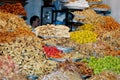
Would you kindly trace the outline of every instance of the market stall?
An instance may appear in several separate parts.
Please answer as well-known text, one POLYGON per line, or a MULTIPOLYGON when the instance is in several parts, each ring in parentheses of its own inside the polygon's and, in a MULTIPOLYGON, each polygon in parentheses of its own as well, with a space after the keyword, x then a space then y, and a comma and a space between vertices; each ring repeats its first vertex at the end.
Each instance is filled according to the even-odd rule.
MULTIPOLYGON (((18 16, 20 14, 16 14, 15 9, 14 9, 12 13, 8 11, 10 10, 4 12, 4 10, 7 10, 6 5, 0 6, 0 78, 2 80, 36 80, 91 80, 99 80, 103 79, 108 80, 120 80, 120 25, 115 19, 110 16, 106 16, 99 14, 97 14, 95 10, 90 8, 84 9, 81 11, 75 11, 71 13, 75 16, 74 20, 81 22, 84 24, 82 26, 78 26, 74 31, 69 32, 70 30, 69 26, 63 25, 58 25, 52 24, 42 25, 35 28, 35 32, 33 33, 30 27, 24 20, 24 19, 18 16)), ((16 3, 14 4, 8 4, 11 6, 18 4, 16 3)), ((96 0, 87 0, 88 2, 91 1, 98 1, 96 0)), ((71 0, 72 2, 77 1, 75 0, 71 0)), ((97 6, 93 5, 92 8, 97 6)))

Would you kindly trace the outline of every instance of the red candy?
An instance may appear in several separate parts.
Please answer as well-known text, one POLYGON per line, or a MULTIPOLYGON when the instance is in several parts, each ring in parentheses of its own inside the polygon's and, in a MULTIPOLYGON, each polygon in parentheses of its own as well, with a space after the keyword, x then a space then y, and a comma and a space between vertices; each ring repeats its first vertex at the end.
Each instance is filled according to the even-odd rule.
POLYGON ((63 57, 63 52, 55 47, 56 46, 45 46, 43 47, 45 52, 46 52, 46 56, 50 58, 59 58, 63 57))

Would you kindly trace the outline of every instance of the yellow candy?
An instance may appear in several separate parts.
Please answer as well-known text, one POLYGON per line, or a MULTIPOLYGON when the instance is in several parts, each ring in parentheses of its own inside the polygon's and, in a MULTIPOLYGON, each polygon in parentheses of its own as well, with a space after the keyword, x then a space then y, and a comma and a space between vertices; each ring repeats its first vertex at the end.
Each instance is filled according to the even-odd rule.
POLYGON ((84 24, 84 25, 77 28, 77 31, 84 30, 90 30, 90 31, 94 30, 95 27, 91 24, 84 24))
POLYGON ((79 31, 71 32, 70 35, 70 39, 80 44, 88 43, 91 42, 95 42, 97 39, 97 34, 91 31, 87 30, 81 30, 83 31, 79 31))

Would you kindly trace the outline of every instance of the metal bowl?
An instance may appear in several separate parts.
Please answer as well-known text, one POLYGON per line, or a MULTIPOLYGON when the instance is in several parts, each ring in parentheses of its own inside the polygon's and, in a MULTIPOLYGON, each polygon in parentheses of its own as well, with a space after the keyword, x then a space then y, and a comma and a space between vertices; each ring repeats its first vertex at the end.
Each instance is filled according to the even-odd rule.
POLYGON ((72 51, 74 49, 70 47, 66 47, 56 46, 57 48, 58 49, 64 52, 64 53, 68 53, 72 51))
POLYGON ((30 75, 26 77, 29 79, 27 80, 34 80, 38 79, 38 76, 30 75))

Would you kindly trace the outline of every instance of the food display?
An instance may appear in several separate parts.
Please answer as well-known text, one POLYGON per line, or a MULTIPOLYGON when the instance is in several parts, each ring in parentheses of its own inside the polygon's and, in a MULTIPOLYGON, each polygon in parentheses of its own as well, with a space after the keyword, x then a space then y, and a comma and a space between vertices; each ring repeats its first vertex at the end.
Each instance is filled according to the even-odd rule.
POLYGON ((106 10, 110 10, 111 9, 110 6, 109 6, 106 4, 93 4, 89 6, 91 7, 89 8, 92 8, 96 10, 102 10, 102 9, 106 10))
POLYGON ((81 26, 76 29, 78 31, 84 30, 88 30, 93 31, 95 28, 95 26, 91 24, 85 24, 81 26))
POLYGON ((67 38, 48 38, 50 39, 45 39, 42 41, 46 44, 49 44, 55 46, 70 47, 74 47, 75 45, 75 43, 69 40, 71 39, 67 38))
POLYGON ((65 52, 64 56, 62 57, 62 59, 72 59, 72 60, 76 60, 77 59, 83 58, 85 56, 76 51, 80 50, 80 48, 77 48, 80 47, 80 44, 78 44, 68 38, 49 38, 49 39, 45 39, 43 40, 44 44, 48 44, 53 46, 59 46, 66 49, 66 48, 69 48, 70 49, 70 52, 68 53, 65 52), (72 50, 71 50, 72 49, 72 50))
POLYGON ((104 17, 100 15, 95 12, 94 10, 90 9, 86 9, 82 11, 74 11, 73 14, 77 16, 74 17, 74 21, 75 20, 79 22, 82 22, 86 24, 91 24, 96 25, 96 23, 102 23, 102 18, 104 17))
POLYGON ((70 52, 71 53, 65 55, 64 58, 68 58, 72 59, 76 58, 76 59, 85 57, 89 57, 91 55, 101 56, 110 55, 116 56, 120 54, 119 52, 120 46, 120 34, 118 34, 119 32, 119 30, 115 31, 114 33, 114 31, 108 32, 101 32, 100 37, 99 35, 97 41, 93 42, 95 43, 90 43, 80 44, 74 43, 76 42, 69 39, 63 38, 59 39, 61 38, 44 39, 43 43, 44 42, 46 44, 50 44, 56 46, 71 47, 75 48, 70 52))
POLYGON ((120 55, 120 50, 119 52, 120 48, 120 37, 119 30, 115 31, 105 32, 107 31, 101 32, 100 36, 97 37, 97 41, 93 43, 88 43, 79 45, 75 45, 74 43, 75 47, 73 52, 70 53, 73 53, 68 55, 71 56, 72 56, 76 54, 76 57, 78 55, 82 57, 97 56, 102 57, 107 55, 118 56, 120 55))
POLYGON ((0 12, 0 32, 9 31, 13 31, 17 28, 19 27, 23 27, 29 29, 31 29, 29 27, 23 19, 18 17, 19 16, 8 13, 4 13, 0 12))
POLYGON ((74 9, 82 9, 90 7, 89 6, 87 1, 85 0, 77 0, 75 1, 71 1, 63 5, 66 7, 74 9))
POLYGON ((75 64, 78 68, 79 69, 81 74, 85 76, 92 76, 94 73, 92 69, 88 67, 86 63, 80 62, 75 62, 75 64))
POLYGON ((87 30, 82 30, 84 31, 76 31, 69 33, 71 34, 71 38, 70 36, 71 40, 72 40, 80 44, 82 44, 92 42, 96 42, 97 38, 97 34, 91 31, 87 30))
MULTIPOLYGON (((95 74, 99 74, 100 73, 107 70, 110 70, 118 74, 120 74, 120 58, 118 57, 106 56, 102 58, 98 58, 98 59, 94 57, 90 57, 90 61, 89 59, 88 62, 89 67, 93 69, 95 74)), ((96 57, 97 57, 97 56, 96 55, 96 57)))
POLYGON ((116 41, 120 41, 116 39, 116 37, 119 39, 120 35, 119 35, 119 32, 120 32, 120 24, 117 22, 111 17, 110 16, 104 16, 102 20, 102 23, 100 23, 96 25, 96 27, 94 31, 95 31, 95 33, 97 33, 100 39, 101 37, 107 37, 111 35, 111 37, 113 37, 113 38, 110 38, 112 40, 114 39, 115 40, 116 39, 116 41), (112 34, 113 33, 113 34, 112 34), (115 38, 115 39, 114 38, 115 38))
POLYGON ((5 3, 1 6, 0 7, 0 12, 7 13, 11 13, 17 15, 19 15, 26 16, 26 12, 24 8, 21 3, 9 4, 11 3, 5 3))
POLYGON ((18 70, 18 65, 15 64, 11 57, 12 56, 5 55, 7 56, 0 56, 0 75, 3 75, 4 77, 11 78, 15 72, 16 74, 18 70))
POLYGON ((66 47, 73 48, 73 50, 71 50, 71 52, 64 54, 65 55, 61 58, 64 59, 73 59, 71 60, 80 59, 82 58, 86 55, 80 54, 81 52, 79 51, 82 51, 84 49, 81 50, 80 47, 82 48, 83 47, 79 44, 75 43, 75 41, 73 41, 68 38, 51 38, 49 39, 45 39, 43 40, 44 44, 49 44, 53 46, 60 46, 64 48, 66 47))
POLYGON ((43 77, 45 78, 41 79, 42 80, 75 80, 73 79, 78 80, 82 80, 82 79, 77 72, 74 71, 74 72, 68 70, 64 71, 65 70, 62 69, 58 70, 49 74, 43 77))
POLYGON ((103 20, 104 20, 104 24, 101 25, 103 26, 101 26, 103 30, 109 30, 107 31, 115 30, 119 28, 120 28, 120 24, 114 20, 111 16, 105 16, 103 20))
POLYGON ((77 55, 82 58, 84 57, 89 58, 91 56, 96 56, 101 57, 109 55, 115 56, 119 56, 120 54, 120 50, 119 52, 120 46, 120 41, 118 37, 118 40, 114 39, 115 40, 106 40, 108 39, 107 36, 105 41, 103 40, 97 40, 97 41, 93 43, 88 43, 79 45, 75 45, 77 46, 75 47, 73 52, 70 52, 73 54, 70 55, 69 53, 70 57, 72 56, 73 58, 73 55, 76 55, 77 58, 77 55))
POLYGON ((89 76, 91 76, 93 73, 92 69, 89 68, 86 64, 87 63, 81 62, 73 62, 66 60, 68 61, 63 62, 59 64, 59 68, 63 68, 65 70, 70 70, 74 72, 75 71, 79 73, 81 77, 82 76, 86 76, 84 75, 89 76))
POLYGON ((35 28, 35 32, 36 36, 40 36, 44 38, 48 38, 61 37, 68 37, 69 38, 70 37, 69 30, 70 30, 67 26, 61 25, 55 25, 57 26, 53 25, 51 25, 47 24, 49 25, 37 26, 39 27, 35 28))
POLYGON ((0 74, 0 79, 3 80, 29 80, 26 78, 26 74, 18 73, 14 73, 14 75, 13 73, 11 77, 2 76, 4 75, 0 74))
MULTIPOLYGON (((119 59, 120 53, 120 24, 114 20, 111 16, 105 16, 97 14, 92 8, 95 8, 110 9, 110 7, 104 4, 89 4, 91 5, 89 9, 85 9, 82 11, 77 11, 71 12, 75 15, 74 19, 78 22, 80 21, 84 23, 84 25, 80 26, 75 30, 77 31, 69 32, 70 30, 68 26, 62 25, 58 25, 50 24, 39 26, 35 29, 35 33, 32 32, 31 29, 22 18, 18 17, 18 15, 26 15, 23 8, 20 3, 12 4, 10 4, 6 3, 1 6, 0 7, 0 79, 3 80, 3 79, 8 80, 28 80, 36 77, 40 80, 82 80, 85 78, 90 78, 87 80, 97 80, 104 79, 108 80, 112 79, 119 80, 120 68, 120 57, 119 59), (106 72, 108 71, 113 71, 111 72, 106 72)), ((102 1, 100 0, 69 0, 69 2, 65 3, 66 7, 71 8, 75 8, 76 6, 79 10, 81 7, 89 7, 87 3, 98 3, 102 1)))
POLYGON ((42 49, 42 44, 40 39, 39 38, 29 37, 20 37, 22 38, 17 38, 16 41, 12 42, 6 43, 1 44, 1 46, 2 46, 0 51, 1 51, 2 54, 6 55, 6 53, 10 55, 12 57, 16 64, 18 64, 20 68, 19 67, 19 71, 26 74, 39 75, 47 74, 48 73, 54 69, 55 69, 55 67, 57 63, 53 61, 47 60, 45 59, 43 50, 42 49))
POLYGON ((61 79, 64 80, 68 79, 69 80, 75 80, 73 79, 78 80, 82 80, 82 76, 85 75, 89 75, 89 76, 93 74, 93 72, 90 68, 89 69, 85 63, 77 62, 66 61, 61 63, 60 63, 58 67, 58 70, 54 72, 52 72, 52 73, 45 76, 42 80, 51 80, 55 79, 56 80, 60 79, 61 80, 61 79))
POLYGON ((31 30, 24 28, 20 28, 20 27, 16 29, 15 30, 15 31, 10 32, 4 31, 6 32, 0 32, 0 43, 3 43, 15 41, 15 40, 17 37, 30 36, 35 36, 34 32, 33 34, 31 30))
POLYGON ((108 80, 119 80, 120 79, 120 75, 113 73, 115 72, 109 71, 103 71, 103 72, 97 75, 92 76, 89 80, 99 80, 103 79, 108 80))
POLYGON ((54 28, 56 28, 56 31, 55 36, 59 37, 63 37, 68 38, 70 37, 70 33, 69 32, 70 28, 68 26, 58 25, 54 28))
POLYGON ((42 25, 44 26, 40 26, 35 29, 36 36, 50 36, 54 37, 55 33, 55 25, 42 25))
MULTIPOLYGON (((95 11, 91 9, 86 9, 88 10, 78 11, 73 12, 74 16, 75 15, 74 19, 81 22, 84 22, 85 26, 86 24, 88 28, 93 27, 89 25, 93 25, 94 27, 93 31, 95 31, 99 36, 101 33, 101 36, 104 31, 108 31, 115 30, 119 28, 120 24, 114 20, 111 16, 103 16, 98 14, 97 15, 95 11)), ((78 30, 83 27, 86 28, 84 26, 80 26, 79 28, 78 26, 78 30)))
POLYGON ((10 55, 13 60, 19 67, 18 72, 28 75, 41 75, 41 78, 44 75, 49 73, 55 69, 56 69, 57 65, 57 63, 53 61, 45 59, 47 58, 45 57, 44 56, 44 52, 42 47, 44 44, 41 39, 35 36, 32 32, 29 27, 24 20, 14 15, 7 13, 8 14, 0 13, 3 15, 0 15, 1 24, 0 28, 1 30, 0 35, 1 39, 0 46, 0 51, 1 55, 10 55))
POLYGON ((63 52, 60 50, 56 48, 58 47, 52 46, 44 46, 44 50, 47 57, 50 58, 60 58, 64 56, 63 52))

